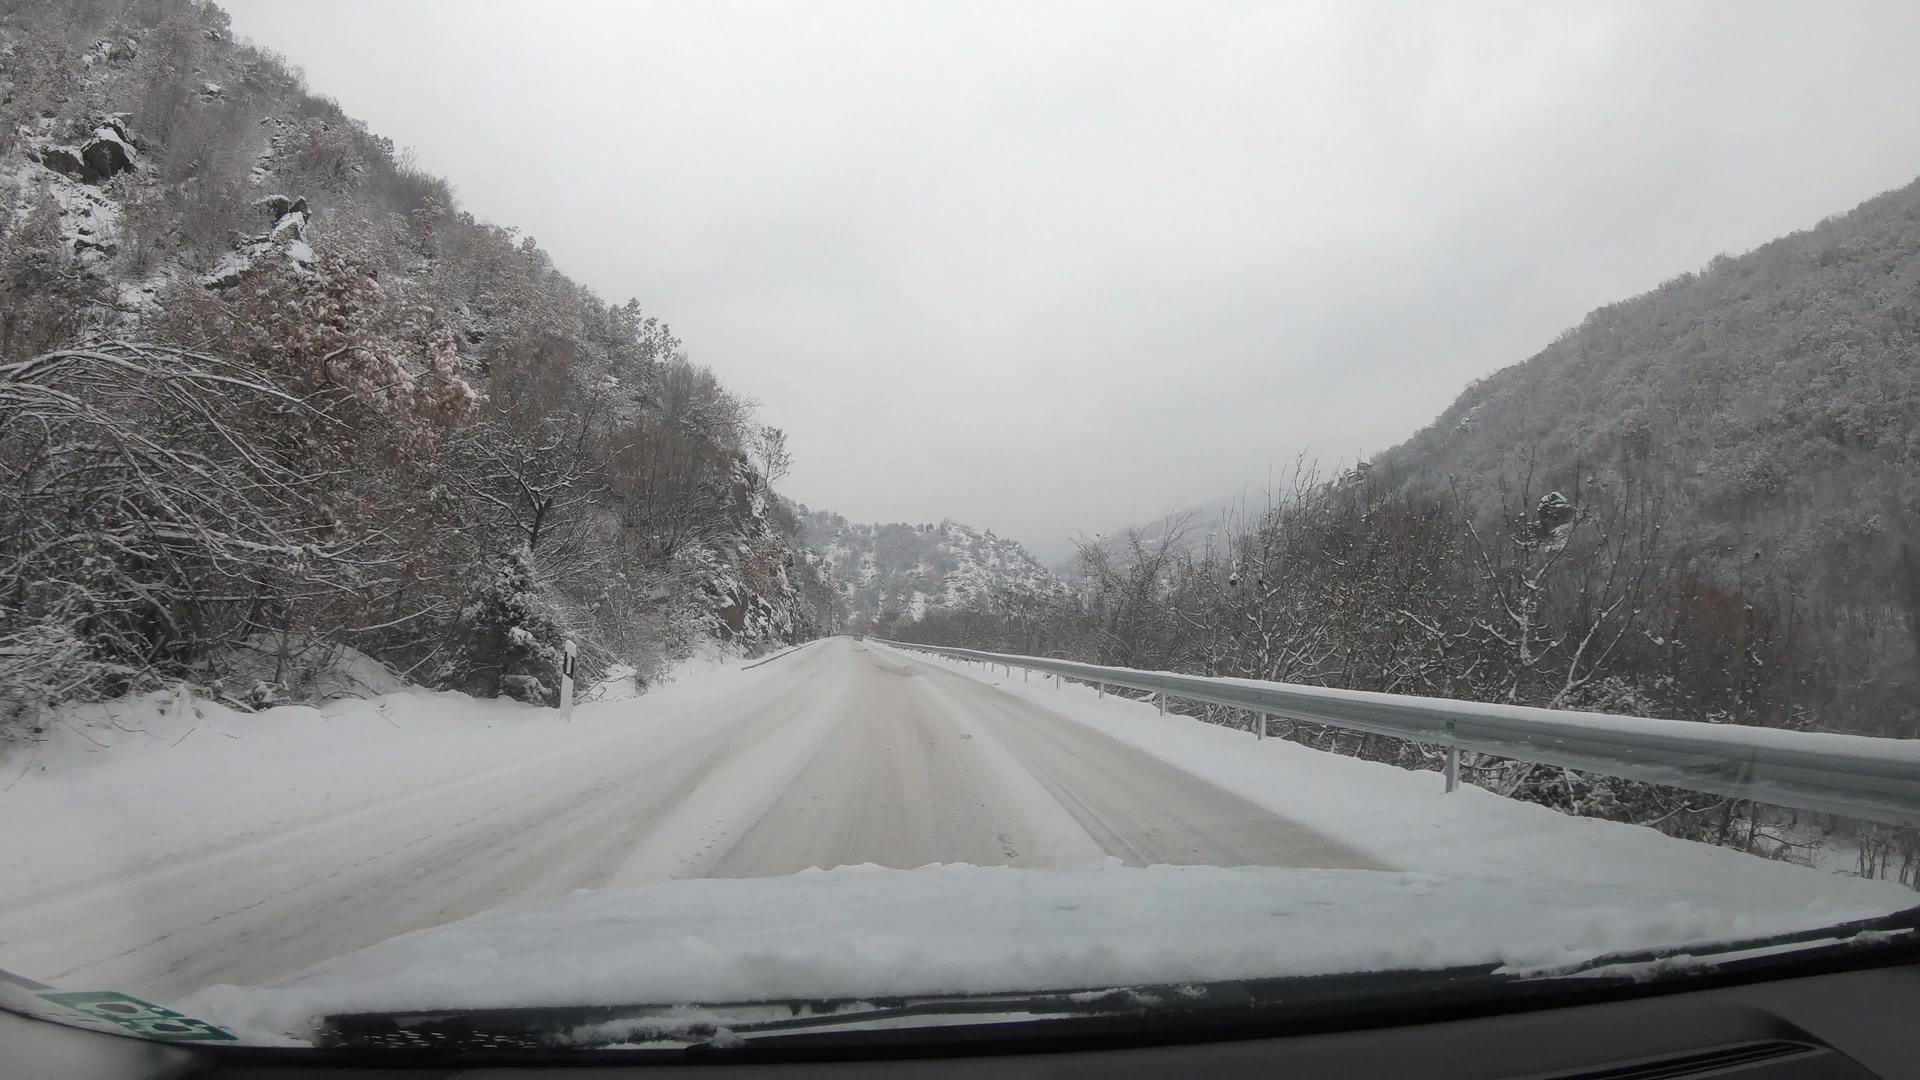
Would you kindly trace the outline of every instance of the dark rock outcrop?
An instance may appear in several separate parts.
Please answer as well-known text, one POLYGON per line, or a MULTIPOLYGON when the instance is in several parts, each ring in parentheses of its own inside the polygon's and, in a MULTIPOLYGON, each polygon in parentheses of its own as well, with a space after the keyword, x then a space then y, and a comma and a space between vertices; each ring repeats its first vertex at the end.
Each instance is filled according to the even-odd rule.
POLYGON ((102 182, 115 174, 135 170, 137 152, 112 125, 103 125, 95 131, 93 138, 81 147, 80 155, 88 173, 87 179, 93 182, 102 182))
POLYGON ((51 146, 42 151, 41 158, 42 164, 53 171, 77 178, 84 178, 87 168, 78 149, 67 146, 51 146))
POLYGON ((286 215, 293 212, 307 213, 307 204, 303 197, 290 198, 284 195, 273 195, 256 201, 255 205, 263 209, 271 221, 277 222, 286 215))
POLYGON ((101 184, 115 175, 138 169, 139 153, 123 114, 113 114, 100 119, 87 136, 74 145, 54 145, 41 150, 40 160, 47 168, 89 184, 101 184))

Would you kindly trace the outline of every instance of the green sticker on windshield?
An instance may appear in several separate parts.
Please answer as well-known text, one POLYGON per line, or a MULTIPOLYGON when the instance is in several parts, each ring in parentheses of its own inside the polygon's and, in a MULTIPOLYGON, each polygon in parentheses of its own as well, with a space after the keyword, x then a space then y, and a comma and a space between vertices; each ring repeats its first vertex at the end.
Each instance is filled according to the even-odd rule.
POLYGON ((136 1035, 150 1039, 188 1041, 235 1040, 236 1036, 214 1025, 119 992, 106 991, 86 992, 48 992, 37 995, 42 999, 94 1018, 115 1024, 136 1035))

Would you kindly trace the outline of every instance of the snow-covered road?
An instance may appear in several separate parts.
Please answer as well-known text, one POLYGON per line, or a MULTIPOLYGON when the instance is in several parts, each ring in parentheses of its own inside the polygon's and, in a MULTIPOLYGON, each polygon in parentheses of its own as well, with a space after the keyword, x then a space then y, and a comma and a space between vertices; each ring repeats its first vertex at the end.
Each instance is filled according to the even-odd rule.
POLYGON ((697 869, 708 876, 767 876, 820 867, 872 863, 904 869, 939 862, 1043 867, 1116 855, 1129 865, 1300 866, 1322 868, 1381 868, 1364 855, 1113 739, 941 666, 855 642, 834 639, 797 660, 803 678, 824 674, 830 681, 804 698, 817 735, 804 761, 717 860, 697 869))
MULTIPOLYGON (((174 777, 181 797, 104 811, 112 770, 46 789, 47 811, 83 819, 67 833, 79 852, 29 851, 26 830, 0 844, 0 967, 69 988, 119 988, 168 1000, 214 983, 258 984, 400 934, 464 918, 502 904, 671 878, 765 876, 864 862, 904 868, 937 862, 1027 866, 1084 865, 1115 855, 1127 863, 1380 868, 1375 859, 1039 705, 934 663, 836 638, 750 671, 734 669, 709 678, 706 692, 675 698, 673 689, 597 707, 576 726, 473 733, 364 749, 361 763, 314 752, 313 774, 352 777, 351 796, 291 789, 274 821, 246 802, 245 753, 223 745, 174 777), (168 845, 111 841, 141 828, 174 838, 168 845), (222 815, 221 785, 235 791, 232 814, 222 815)), ((5 797, 13 822, 23 821, 36 788, 5 797)))

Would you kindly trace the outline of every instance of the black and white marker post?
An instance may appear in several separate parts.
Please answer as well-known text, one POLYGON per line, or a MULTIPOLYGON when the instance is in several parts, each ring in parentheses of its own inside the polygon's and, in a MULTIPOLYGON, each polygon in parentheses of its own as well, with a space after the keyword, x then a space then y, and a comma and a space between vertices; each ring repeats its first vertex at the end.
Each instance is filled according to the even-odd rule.
POLYGON ((577 650, 575 642, 571 639, 566 639, 564 646, 564 653, 561 670, 561 683, 559 699, 559 707, 563 720, 570 720, 574 702, 574 673, 577 650))

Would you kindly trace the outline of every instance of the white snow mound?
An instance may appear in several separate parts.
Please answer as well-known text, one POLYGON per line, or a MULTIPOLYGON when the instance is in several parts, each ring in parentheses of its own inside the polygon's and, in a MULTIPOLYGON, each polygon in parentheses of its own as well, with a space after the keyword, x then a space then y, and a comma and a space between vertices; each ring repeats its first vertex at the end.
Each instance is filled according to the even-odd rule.
POLYGON ((510 907, 389 940, 263 987, 212 986, 177 1004, 188 1013, 232 1027, 250 1040, 299 1040, 325 1014, 519 1006, 725 1004, 783 999, 1067 989, 1493 963, 1525 969, 1574 962, 1621 950, 1688 945, 1803 929, 1884 913, 1885 907, 1839 900, 1811 905, 1752 896, 1730 905, 1727 897, 1682 891, 1373 871, 1159 866, 1127 869, 1111 859, 1105 866, 1050 870, 939 864, 914 870, 853 867, 773 878, 676 880, 626 890, 584 892, 539 904, 510 907))

